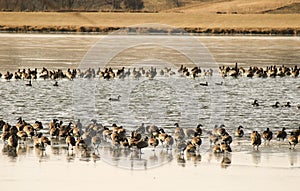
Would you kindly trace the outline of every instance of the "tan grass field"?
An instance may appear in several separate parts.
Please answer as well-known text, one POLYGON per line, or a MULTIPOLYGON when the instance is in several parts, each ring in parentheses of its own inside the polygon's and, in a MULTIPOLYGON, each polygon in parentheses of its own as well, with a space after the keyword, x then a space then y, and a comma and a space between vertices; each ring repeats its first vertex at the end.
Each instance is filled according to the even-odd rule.
MULTIPOLYGON (((300 35, 300 14, 280 14, 280 8, 288 6, 297 7, 300 0, 212 0, 208 1, 204 0, 202 1, 192 1, 179 8, 162 10, 157 13, 131 13, 101 12, 0 12, 0 31, 19 32, 37 31, 38 32, 63 32, 67 31, 74 32, 107 32, 121 28, 137 25, 153 23, 160 24, 164 24, 179 28, 183 28, 190 32, 221 33, 247 33, 270 34, 281 34, 300 35), (277 10, 277 14, 262 14, 265 12, 277 10)), ((145 0, 145 4, 150 3, 145 0)))
POLYGON ((34 28, 38 29, 45 28, 62 29, 62 28, 75 30, 81 27, 97 27, 102 28, 116 27, 114 28, 123 27, 128 27, 134 25, 151 23, 165 24, 181 28, 202 29, 200 30, 209 29, 258 30, 282 30, 291 29, 296 31, 300 29, 300 14, 207 14, 189 13, 191 14, 183 13, 99 13, 86 13, 78 12, 68 13, 46 12, 0 12, 0 25, 2 30, 10 28, 21 27, 27 26, 27 29, 34 28))
POLYGON ((191 1, 190 3, 186 3, 186 6, 181 7, 168 10, 165 11, 169 12, 173 12, 192 13, 213 13, 220 12, 230 14, 230 13, 249 14, 258 14, 279 9, 280 8, 290 5, 293 5, 297 3, 300 3, 300 0, 204 0, 200 1, 191 1))

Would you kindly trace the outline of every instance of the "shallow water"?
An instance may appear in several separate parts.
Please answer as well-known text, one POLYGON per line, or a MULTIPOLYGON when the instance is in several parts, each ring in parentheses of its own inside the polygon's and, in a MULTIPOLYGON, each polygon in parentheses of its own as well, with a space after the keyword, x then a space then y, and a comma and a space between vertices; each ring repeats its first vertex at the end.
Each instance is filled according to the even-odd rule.
MULTIPOLYGON (((139 188, 147 183, 143 179, 148 179, 147 184, 158 183, 167 188, 173 180, 185 175, 195 182, 201 176, 203 187, 208 188, 215 178, 219 180, 230 174, 223 181, 235 179, 240 180, 236 187, 229 187, 234 190, 245 184, 251 184, 248 179, 257 177, 259 187, 266 175, 273 188, 288 187, 290 182, 299 178, 300 156, 299 145, 293 150, 289 150, 287 141, 283 142, 272 140, 270 145, 262 145, 259 151, 252 151, 249 135, 252 130, 262 131, 268 127, 275 132, 286 126, 288 132, 299 127, 300 120, 298 116, 300 111, 297 107, 300 103, 299 78, 283 77, 285 78, 250 79, 245 77, 221 79, 215 71, 213 77, 202 76, 195 79, 186 78, 179 75, 160 77, 150 80, 144 77, 139 80, 129 79, 121 80, 117 79, 108 81, 96 79, 59 80, 59 87, 52 86, 53 81, 39 79, 33 82, 33 87, 27 87, 24 80, 7 82, 1 78, 0 87, 1 106, 0 111, 0 118, 14 125, 17 118, 21 116, 30 123, 40 119, 46 128, 53 117, 67 122, 80 119, 85 126, 94 118, 105 125, 115 123, 123 125, 126 129, 131 130, 142 123, 156 125, 165 129, 169 133, 173 133, 175 121, 183 128, 195 127, 199 123, 203 124, 204 134, 200 151, 195 155, 179 158, 176 150, 168 151, 159 146, 155 152, 150 148, 143 150, 144 154, 140 156, 110 147, 104 144, 94 152, 101 158, 87 157, 77 150, 73 155, 65 149, 67 145, 47 147, 45 155, 31 147, 20 148, 16 157, 9 157, 4 151, 0 156, 1 172, 1 184, 8 186, 13 182, 24 183, 33 178, 39 185, 49 183, 49 179, 58 173, 55 169, 60 166, 61 178, 55 178, 59 183, 84 180, 91 187, 97 186, 97 180, 102 179, 105 189, 115 182, 110 179, 116 173, 127 177, 120 182, 125 183, 135 178, 139 188), (236 127, 243 124, 247 136, 241 139, 234 138, 232 145, 233 153, 225 156, 212 154, 210 150, 207 133, 216 125, 225 124, 227 130, 232 136, 236 127), (292 108, 282 107, 275 109, 270 106, 276 101, 284 105, 287 101, 291 102, 292 108), (121 95, 120 102, 109 102, 108 98, 121 95), (261 106, 257 108, 250 106, 254 99, 258 99, 261 106), (29 169, 34 169, 31 178, 24 177, 29 169), (284 184, 279 184, 281 175, 286 177, 284 184), (208 80, 209 86, 202 86, 198 84, 208 80), (124 169, 139 169, 148 171, 124 171, 124 169), (221 160, 231 161, 226 166, 221 160), (240 174, 244 174, 246 180, 241 179, 240 174), (224 81, 222 86, 214 84, 224 81), (75 175, 80 172, 80 177, 75 175)), ((19 68, 35 67, 60 68, 77 67, 82 68, 86 67, 81 60, 88 55, 95 59, 100 55, 85 54, 103 36, 67 35, 24 35, 0 34, 0 71, 14 71, 19 68)), ((299 37, 196 37, 207 48, 213 57, 210 61, 216 60, 217 64, 212 62, 211 69, 223 64, 239 62, 242 66, 257 65, 298 65, 300 58, 299 37)), ((178 62, 186 62, 186 57, 178 55, 174 49, 149 45, 144 47, 136 46, 123 51, 112 59, 112 64, 118 64, 124 59, 131 62, 130 66, 147 66, 155 64, 159 67, 167 66, 177 70, 178 62), (165 55, 165 59, 149 59, 148 55, 157 56, 165 55)), ((78 191, 83 185, 73 186, 78 191)), ((185 188, 183 184, 173 189, 185 188)), ((190 187, 199 183, 193 182, 190 187)), ((112 45, 106 42, 105 46, 112 45)), ((42 131, 47 134, 47 129, 42 131)))

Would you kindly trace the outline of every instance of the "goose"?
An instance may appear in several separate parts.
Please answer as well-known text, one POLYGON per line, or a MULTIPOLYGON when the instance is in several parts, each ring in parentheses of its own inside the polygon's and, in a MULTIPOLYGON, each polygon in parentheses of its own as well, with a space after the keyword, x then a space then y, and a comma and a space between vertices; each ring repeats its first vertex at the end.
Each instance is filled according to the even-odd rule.
POLYGON ((170 150, 168 149, 172 150, 172 145, 174 144, 174 140, 172 136, 171 135, 167 135, 167 137, 166 137, 164 142, 166 146, 167 150, 170 150))
POLYGON ((283 142, 286 137, 287 137, 287 133, 285 132, 286 128, 284 127, 283 126, 282 130, 277 132, 276 137, 276 138, 280 140, 281 138, 282 140, 283 142))
POLYGON ((103 138, 106 142, 107 140, 107 138, 110 137, 113 131, 109 129, 106 127, 104 127, 104 131, 102 132, 103 136, 103 138))
POLYGON ((290 144, 290 149, 292 149, 292 145, 293 145, 293 149, 295 149, 296 144, 298 144, 298 136, 296 135, 292 132, 290 136, 288 138, 289 146, 290 144))
POLYGON ((23 131, 19 131, 18 130, 17 135, 21 141, 22 139, 24 143, 25 142, 28 136, 26 132, 22 130, 23 131))
POLYGON ((49 124, 49 129, 56 127, 57 122, 58 120, 57 119, 53 119, 49 124))
POLYGON ((152 135, 153 134, 154 134, 158 136, 159 130, 157 126, 153 124, 146 127, 146 132, 147 132, 152 135))
POLYGON ((162 128, 161 129, 160 127, 159 132, 158 138, 162 145, 163 145, 167 136, 168 136, 162 128))
POLYGON ((58 81, 54 81, 56 82, 52 85, 55 86, 59 86, 58 83, 58 81))
POLYGON ((202 143, 202 142, 201 138, 200 138, 198 133, 196 132, 195 131, 194 136, 191 141, 192 144, 198 148, 200 148, 200 147, 202 143))
POLYGON ((261 136, 257 131, 253 131, 251 134, 251 143, 253 146, 253 150, 255 147, 255 145, 257 149, 255 150, 258 150, 258 148, 261 143, 261 136))
POLYGON ((229 145, 230 144, 232 143, 232 138, 226 131, 222 136, 221 138, 223 142, 224 142, 229 145))
POLYGON ((33 123, 32 126, 35 131, 39 131, 39 130, 43 129, 43 125, 42 122, 39 121, 35 121, 34 125, 33 123))
POLYGON ((188 129, 185 129, 185 136, 189 138, 193 137, 195 133, 195 130, 190 128, 186 128, 188 129))
POLYGON ((81 138, 79 138, 76 142, 76 144, 75 144, 77 148, 81 149, 85 149, 86 147, 86 142, 81 138))
POLYGON ((99 149, 98 148, 101 142, 101 137, 98 135, 94 136, 93 136, 91 141, 95 149, 99 149))
POLYGON ((12 134, 12 136, 11 134, 7 140, 7 143, 10 148, 14 148, 15 149, 18 145, 18 136, 16 134, 12 134))
POLYGON ((148 147, 149 143, 148 145, 148 137, 146 136, 145 138, 136 143, 136 146, 139 151, 139 154, 142 154, 141 149, 148 147))
POLYGON ((51 145, 51 142, 48 137, 43 136, 43 135, 44 134, 40 133, 36 136, 38 137, 35 137, 34 142, 34 146, 37 148, 41 148, 39 149, 45 150, 45 149, 47 145, 51 145))
POLYGON ((222 153, 228 152, 232 152, 230 145, 223 141, 222 141, 220 145, 220 149, 222 153))
POLYGON ((225 126, 223 123, 220 127, 216 128, 216 134, 219 136, 221 136, 225 134, 226 132, 225 126))
POLYGON ((145 133, 146 129, 145 128, 144 123, 143 123, 135 129, 135 132, 140 133, 145 133))
POLYGON ((238 137, 243 137, 244 135, 243 126, 239 126, 236 130, 235 132, 235 136, 238 137))
POLYGON ((255 99, 253 103, 252 102, 252 106, 257 107, 259 106, 258 102, 259 101, 255 99))
POLYGON ((68 151, 70 148, 70 146, 72 151, 74 146, 75 148, 76 142, 75 137, 71 135, 68 135, 65 140, 66 143, 68 147, 68 151))
POLYGON ((117 98, 112 98, 112 97, 107 100, 111 101, 120 101, 120 97, 122 96, 118 95, 117 98))
POLYGON ((220 148, 220 143, 216 144, 212 147, 213 154, 214 153, 222 153, 221 146, 220 148))
POLYGON ((175 131, 174 135, 174 139, 176 143, 176 144, 184 140, 185 136, 185 134, 182 128, 179 127, 178 123, 175 123, 176 128, 175 131))
POLYGON ((23 130, 27 133, 28 137, 31 137, 31 139, 34 135, 34 127, 33 129, 32 125, 25 125, 23 130))
POLYGON ((299 128, 295 130, 293 130, 293 132, 294 134, 299 136, 300 134, 300 125, 299 128))
POLYGON ((135 131, 132 131, 131 136, 128 141, 130 147, 135 146, 136 146, 137 143, 142 139, 142 135, 139 133, 135 131))
POLYGON ((155 151, 155 148, 158 146, 159 142, 159 141, 156 137, 152 136, 148 139, 148 145, 153 146, 153 151, 155 151))
POLYGON ((59 124, 57 124, 59 123, 55 124, 55 126, 51 127, 49 131, 50 137, 51 138, 55 138, 53 137, 58 138, 60 131, 58 127, 59 124))
POLYGON ((271 132, 269 128, 268 128, 262 133, 262 137, 265 141, 266 144, 266 141, 268 145, 270 141, 273 137, 273 135, 272 130, 271 132))
POLYGON ((196 146, 194 144, 193 145, 191 141, 188 141, 186 145, 186 149, 185 147, 186 152, 191 153, 195 153, 196 151, 196 146))
POLYGON ((201 130, 202 124, 198 124, 194 131, 198 133, 199 136, 203 135, 202 134, 202 128, 201 130))

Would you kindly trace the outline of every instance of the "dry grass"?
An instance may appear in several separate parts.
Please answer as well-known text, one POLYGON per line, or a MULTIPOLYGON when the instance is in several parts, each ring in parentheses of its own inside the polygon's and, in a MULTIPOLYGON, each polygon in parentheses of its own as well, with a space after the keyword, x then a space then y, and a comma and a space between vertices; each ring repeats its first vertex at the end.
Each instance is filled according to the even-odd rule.
POLYGON ((212 0, 210 1, 194 1, 190 3, 187 3, 186 6, 178 8, 167 10, 167 12, 171 12, 194 13, 202 13, 200 14, 209 13, 218 13, 216 12, 229 14, 231 13, 248 14, 252 14, 263 13, 271 10, 275 10, 292 4, 295 3, 300 2, 300 0, 212 0))
POLYGON ((44 13, 40 12, 27 13, 15 12, 0 12, 0 25, 3 26, 25 26, 23 25, 41 27, 67 27, 65 26, 73 27, 89 26, 104 27, 126 27, 139 24, 152 23, 167 24, 175 27, 214 28, 290 28, 300 28, 300 15, 296 14, 200 14, 192 13, 194 14, 176 13, 78 13, 64 13, 48 12, 44 13))
MULTIPOLYGON (((273 10, 279 10, 284 7, 286 12, 290 6, 292 10, 298 6, 294 6, 299 0, 207 0, 191 1, 183 0, 185 6, 177 9, 168 9, 168 11, 156 13, 136 13, 82 12, 66 12, 62 13, 54 12, 0 12, 0 31, 12 31, 23 32, 32 31, 47 32, 56 31, 60 32, 64 31, 79 32, 106 32, 120 28, 149 23, 166 24, 178 28, 183 28, 189 31, 194 32, 229 33, 241 33, 286 34, 300 34, 300 14, 258 14, 262 12, 269 12, 273 10), (216 14, 217 12, 224 14, 216 14)), ((147 7, 154 7, 159 5, 163 8, 162 1, 157 0, 145 1, 145 5, 148 1, 147 7)))

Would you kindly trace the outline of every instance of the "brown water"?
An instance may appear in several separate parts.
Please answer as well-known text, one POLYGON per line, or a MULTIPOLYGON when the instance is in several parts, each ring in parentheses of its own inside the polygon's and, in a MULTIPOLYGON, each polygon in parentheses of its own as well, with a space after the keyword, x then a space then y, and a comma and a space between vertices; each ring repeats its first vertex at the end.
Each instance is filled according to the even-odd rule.
MULTIPOLYGON (((19 148, 16 157, 10 157, 4 152, 0 154, 0 184, 7 188, 13 186, 13 190, 29 189, 36 190, 42 187, 50 191, 57 187, 46 186, 54 182, 61 188, 69 188, 74 190, 102 188, 115 190, 134 186, 138 189, 150 190, 155 185, 175 190, 192 189, 196 186, 205 189, 239 190, 245 188, 262 189, 264 185, 269 183, 269 189, 291 188, 299 178, 299 145, 293 150, 289 150, 287 141, 283 142, 272 140, 270 146, 262 145, 259 151, 253 151, 250 144, 249 133, 255 129, 261 132, 268 127, 274 132, 285 126, 289 131, 298 128, 300 122, 298 117, 300 110, 296 107, 300 104, 299 79, 287 77, 283 78, 251 79, 244 77, 236 79, 230 78, 221 79, 215 72, 212 78, 203 76, 196 79, 184 78, 179 75, 160 77, 150 80, 143 78, 137 81, 133 79, 105 81, 98 79, 59 80, 60 87, 52 87, 53 82, 48 80, 33 81, 33 87, 26 87, 24 80, 7 82, 1 78, 0 87, 1 104, 0 117, 12 124, 16 124, 16 119, 21 115, 27 122, 42 121, 46 127, 54 117, 66 122, 80 118, 85 126, 94 118, 106 125, 113 123, 121 124, 130 131, 142 122, 149 124, 153 123, 165 128, 168 133, 173 133, 173 124, 178 121, 183 128, 194 127, 199 123, 204 125, 203 145, 196 156, 185 155, 179 159, 177 151, 167 151, 159 146, 155 152, 150 148, 143 150, 144 154, 140 157, 122 150, 116 150, 105 144, 94 152, 101 158, 88 157, 77 150, 72 156, 66 149, 66 145, 46 147, 45 155, 31 147, 19 148), (232 144, 233 154, 225 155, 215 155, 210 151, 207 132, 217 125, 224 124, 231 135, 240 124, 245 127, 246 137, 241 139, 235 138, 232 144), (292 108, 279 108, 275 110, 270 107, 276 100, 283 104, 290 100, 292 108), (107 101, 110 96, 122 95, 120 102, 112 103, 107 101), (255 98, 261 102, 260 108, 252 108, 251 104, 255 98), (199 82, 207 81, 211 85, 207 87, 199 86, 199 82), (230 164, 222 165, 224 159, 230 160, 230 164), (224 86, 218 86, 214 83, 224 81, 224 86)), ((0 34, 0 71, 13 71, 19 68, 63 68, 73 67, 86 68, 85 60, 97 60, 100 56, 93 51, 99 44, 118 49, 113 42, 121 41, 117 38, 102 40, 103 36, 69 35, 50 35, 0 34)), ((218 65, 239 63, 246 66, 253 65, 297 65, 300 59, 299 37, 197 37, 198 42, 192 45, 202 43, 206 61, 211 61, 210 68, 215 69, 218 65)), ((164 40, 160 37, 149 37, 153 43, 145 42, 144 46, 132 46, 111 59, 111 64, 149 67, 155 63, 157 67, 168 66, 175 70, 179 63, 186 62, 188 57, 199 58, 191 53, 179 56, 189 48, 177 51, 171 46, 156 46, 153 39, 164 40), (156 55, 155 59, 149 58, 156 55)), ((122 38, 121 46, 130 42, 130 38, 122 38)), ((170 41, 178 43, 178 38, 172 37, 170 41)), ((193 48, 187 39, 186 44, 193 48)), ((47 135, 47 129, 42 131, 47 135)), ((1 141, 0 147, 4 148, 1 141)))

